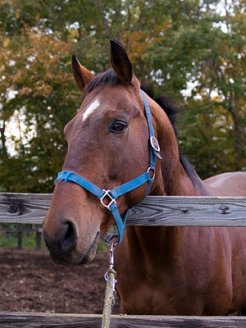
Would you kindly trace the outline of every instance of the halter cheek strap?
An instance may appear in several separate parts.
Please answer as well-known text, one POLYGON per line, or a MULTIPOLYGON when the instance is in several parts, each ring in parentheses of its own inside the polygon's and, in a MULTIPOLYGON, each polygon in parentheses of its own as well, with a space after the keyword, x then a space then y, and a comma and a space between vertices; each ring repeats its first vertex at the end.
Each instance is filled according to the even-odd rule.
MULTIPOLYGON (((111 212, 114 218, 117 229, 118 237, 118 244, 120 244, 123 238, 127 211, 121 215, 119 212, 116 200, 119 197, 137 188, 146 183, 148 183, 147 187, 146 194, 149 194, 152 185, 154 181, 155 175, 155 160, 156 156, 160 159, 160 148, 157 140, 155 137, 152 122, 150 109, 147 100, 145 93, 141 89, 141 95, 143 100, 147 122, 148 122, 149 135, 150 139, 150 150, 149 167, 146 172, 131 180, 115 188, 110 190, 102 189, 97 186, 93 183, 81 176, 74 172, 66 170, 59 172, 55 182, 60 181, 68 182, 72 182, 79 185, 83 188, 94 195, 100 200, 101 204, 111 212)), ((109 242, 116 235, 110 235, 110 237, 102 238, 109 242)))

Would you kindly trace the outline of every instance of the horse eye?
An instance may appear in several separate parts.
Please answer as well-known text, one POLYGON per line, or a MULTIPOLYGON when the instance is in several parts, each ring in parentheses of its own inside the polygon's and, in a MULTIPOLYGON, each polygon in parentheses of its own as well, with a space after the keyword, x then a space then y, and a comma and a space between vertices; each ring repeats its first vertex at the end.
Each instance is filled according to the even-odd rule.
POLYGON ((112 122, 109 127, 109 130, 114 133, 120 133, 124 131, 127 127, 127 123, 123 121, 120 121, 116 120, 112 122))

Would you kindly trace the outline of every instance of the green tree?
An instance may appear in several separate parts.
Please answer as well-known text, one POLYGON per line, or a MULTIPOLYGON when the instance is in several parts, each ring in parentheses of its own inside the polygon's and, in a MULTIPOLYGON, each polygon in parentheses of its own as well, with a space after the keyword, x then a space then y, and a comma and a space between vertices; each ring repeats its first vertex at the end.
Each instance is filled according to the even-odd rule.
POLYGON ((66 145, 63 135, 63 128, 65 124, 75 113, 78 96, 73 80, 70 67, 70 44, 52 36, 39 33, 27 28, 24 35, 15 36, 0 55, 0 62, 4 62, 2 76, 6 76, 0 85, 6 91, 1 93, 2 102, 1 117, 1 149, 2 155, 0 165, 1 188, 11 191, 34 191, 51 190, 55 172, 60 169, 66 149, 66 145), (25 127, 19 129, 20 137, 15 140, 15 154, 9 154, 6 145, 6 126, 9 119, 14 116, 17 122, 23 120, 25 127), (14 97, 10 97, 11 92, 15 93, 14 97))
POLYGON ((114 37, 124 44, 134 65, 135 72, 142 81, 152 80, 157 94, 167 93, 181 109, 179 117, 179 135, 181 147, 203 178, 227 170, 246 169, 245 133, 246 129, 245 86, 245 24, 243 1, 193 0, 186 1, 176 0, 126 0, 122 1, 102 0, 91 1, 79 0, 11 0, 0 0, 0 189, 8 191, 29 191, 44 192, 52 190, 54 177, 61 168, 66 148, 63 132, 64 125, 74 114, 81 100, 81 96, 74 84, 70 66, 71 53, 76 53, 84 65, 95 72, 101 72, 109 67, 109 48, 108 39, 114 37), (19 136, 8 137, 9 126, 14 120, 17 124, 19 136), (9 150, 10 142, 14 147, 14 152, 9 150))
POLYGON ((159 42, 153 45, 147 56, 155 71, 154 76, 159 83, 156 83, 159 93, 162 85, 171 96, 185 104, 180 114, 180 136, 182 140, 182 147, 194 164, 198 171, 204 177, 227 170, 241 170, 246 168, 245 117, 245 38, 246 26, 241 2, 233 2, 223 8, 223 14, 219 13, 218 1, 209 1, 205 2, 191 1, 182 3, 178 1, 173 4, 175 9, 174 13, 179 22, 173 21, 173 15, 171 15, 172 25, 166 36, 159 42), (184 98, 184 90, 191 86, 192 92, 184 98))

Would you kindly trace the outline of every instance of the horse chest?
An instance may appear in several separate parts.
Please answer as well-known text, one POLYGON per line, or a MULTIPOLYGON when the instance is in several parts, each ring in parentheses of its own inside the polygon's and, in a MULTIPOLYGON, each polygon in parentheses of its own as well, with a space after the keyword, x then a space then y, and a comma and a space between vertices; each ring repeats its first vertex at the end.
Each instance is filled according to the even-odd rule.
POLYGON ((132 314, 139 314, 192 315, 212 314, 217 313, 223 314, 227 312, 227 308, 230 307, 231 293, 231 289, 227 287, 225 279, 219 284, 217 280, 217 287, 211 280, 207 271, 207 279, 202 279, 202 273, 204 277, 204 267, 196 272, 191 272, 181 267, 177 268, 167 267, 158 265, 154 266, 153 271, 144 269, 136 259, 134 265, 125 256, 124 261, 120 261, 117 268, 118 276, 118 282, 117 287, 121 301, 121 313, 132 314))
POLYGON ((149 279, 142 277, 142 279, 135 279, 127 282, 126 279, 119 279, 118 285, 118 289, 121 300, 121 312, 128 314, 165 314, 169 315, 176 314, 202 314, 203 310, 203 303, 201 302, 201 298, 194 294, 189 288, 185 288, 176 285, 168 280, 163 279, 163 280, 150 281, 149 279))
POLYGON ((120 312, 127 314, 177 314, 181 312, 185 314, 194 313, 194 314, 202 312, 202 308, 201 303, 198 297, 194 295, 192 301, 187 303, 187 299, 191 300, 192 291, 182 283, 178 282, 178 276, 171 279, 168 273, 164 269, 160 270, 158 267, 155 273, 150 274, 138 266, 132 267, 126 260, 124 265, 118 267, 118 279, 117 288, 121 302, 120 312))

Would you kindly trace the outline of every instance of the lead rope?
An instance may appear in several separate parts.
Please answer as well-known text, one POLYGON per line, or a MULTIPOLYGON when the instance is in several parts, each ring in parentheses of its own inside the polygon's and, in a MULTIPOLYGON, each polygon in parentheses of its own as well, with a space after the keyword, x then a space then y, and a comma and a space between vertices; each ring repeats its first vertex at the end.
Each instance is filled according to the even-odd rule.
POLYGON ((113 241, 110 246, 109 263, 109 267, 104 277, 106 281, 106 286, 104 302, 104 306, 102 318, 102 323, 101 328, 108 328, 110 327, 110 323, 112 307, 114 305, 115 301, 115 286, 117 281, 116 278, 116 272, 114 269, 114 253, 115 245, 116 245, 113 241))

